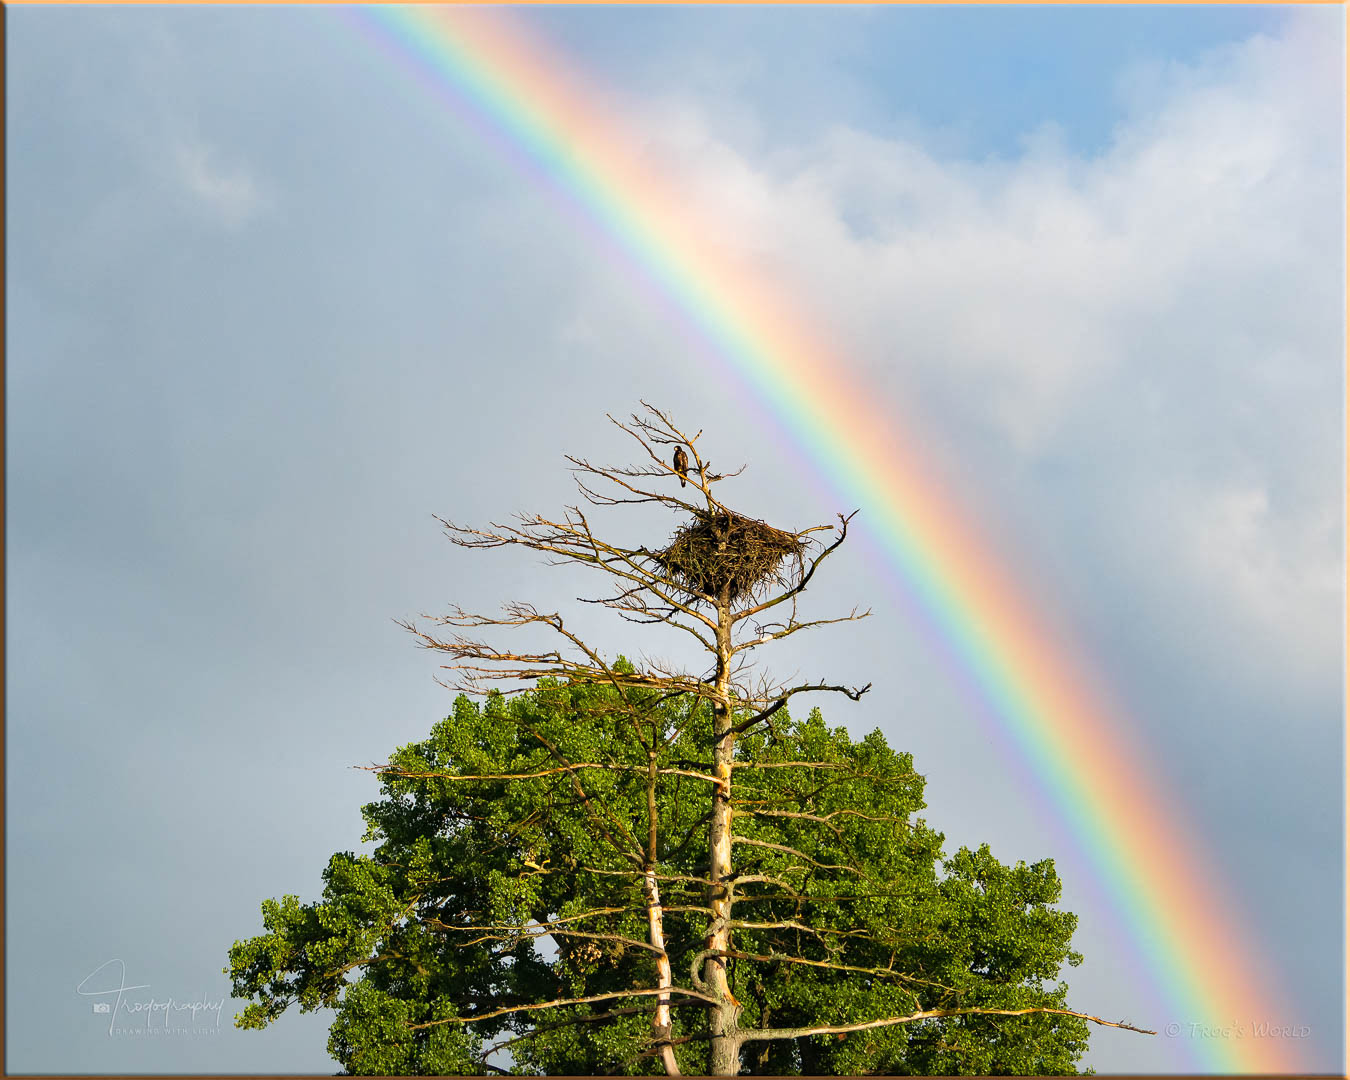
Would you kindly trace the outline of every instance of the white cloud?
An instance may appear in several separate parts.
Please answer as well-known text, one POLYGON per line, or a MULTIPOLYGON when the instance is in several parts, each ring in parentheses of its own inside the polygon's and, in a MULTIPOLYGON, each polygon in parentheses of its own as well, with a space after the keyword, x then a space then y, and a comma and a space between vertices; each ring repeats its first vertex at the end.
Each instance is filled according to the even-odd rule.
POLYGON ((175 149, 174 162, 176 179, 197 204, 209 211, 217 221, 232 227, 240 225, 253 216, 264 206, 264 200, 254 176, 243 164, 227 162, 218 150, 205 142, 193 140, 180 142, 175 149))
MULTIPOLYGON (((1269 493, 1261 488, 1237 486, 1209 493, 1186 522, 1190 543, 1182 549, 1197 573, 1208 577, 1216 589, 1234 589, 1243 603, 1268 613, 1273 621, 1292 607, 1285 598, 1301 588, 1335 590, 1340 584, 1334 542, 1335 522, 1329 515, 1319 514, 1310 522, 1284 522, 1272 512, 1269 493)), ((1296 619, 1289 628, 1298 629, 1296 619)))

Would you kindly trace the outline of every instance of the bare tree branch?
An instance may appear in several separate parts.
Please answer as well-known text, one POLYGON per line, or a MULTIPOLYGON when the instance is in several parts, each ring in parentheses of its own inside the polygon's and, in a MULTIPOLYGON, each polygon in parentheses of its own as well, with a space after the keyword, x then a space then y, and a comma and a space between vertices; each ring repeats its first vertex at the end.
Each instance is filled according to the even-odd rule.
POLYGON ((409 1030, 420 1030, 451 1023, 474 1023, 504 1015, 562 1007, 630 997, 678 994, 711 1002, 716 1000, 700 992, 674 987, 663 989, 652 989, 636 988, 582 997, 555 999, 550 1001, 509 1006, 468 1017, 451 1017, 409 1025, 409 1030))
POLYGON ((839 514, 839 536, 812 559, 808 567, 795 586, 778 596, 766 600, 735 613, 734 620, 738 622, 757 615, 786 601, 794 600, 800 593, 804 592, 815 571, 824 560, 841 546, 847 537, 848 525, 858 511, 856 510, 846 516, 839 514))
POLYGON ((861 876, 866 876, 863 872, 852 866, 841 864, 820 863, 804 853, 790 846, 739 836, 731 836, 732 844, 740 844, 763 848, 794 856, 819 869, 846 871, 861 876))
POLYGON ((1015 1016, 1035 1014, 1061 1015, 1079 1018, 1099 1025, 1124 1029, 1154 1036, 1156 1031, 1141 1028, 1122 1021, 1114 1022, 1084 1013, 1049 1007, 1031 1007, 1020 1009, 967 1008, 924 1010, 901 1016, 896 1016, 844 1025, 827 1025, 769 1029, 742 1029, 741 1042, 801 1038, 814 1035, 843 1034, 923 1020, 965 1015, 1015 1016))

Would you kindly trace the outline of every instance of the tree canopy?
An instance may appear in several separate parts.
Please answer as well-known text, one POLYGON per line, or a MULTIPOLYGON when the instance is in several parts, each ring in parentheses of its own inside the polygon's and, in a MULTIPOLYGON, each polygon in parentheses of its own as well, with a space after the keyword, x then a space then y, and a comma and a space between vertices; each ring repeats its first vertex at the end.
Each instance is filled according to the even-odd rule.
MULTIPOLYGON (((289 1006, 336 1009, 329 1050, 350 1074, 482 1073, 493 1045, 509 1050, 515 1072, 582 1075, 651 1073, 650 951, 641 887, 620 855, 623 834, 647 831, 649 762, 611 688, 546 684, 531 693, 477 704, 462 696, 426 741, 400 749, 381 776, 383 799, 363 808, 373 852, 332 856, 321 901, 303 905, 292 895, 263 905, 265 933, 230 950, 234 993, 254 999, 241 1015, 242 1027, 262 1027, 289 1006), (609 768, 588 771, 583 795, 558 759, 576 764, 603 761, 609 768)), ((1069 946, 1076 916, 1053 908, 1061 888, 1050 860, 1008 868, 983 847, 941 860, 942 837, 922 820, 924 779, 875 732, 855 742, 815 711, 743 740, 737 753, 736 831, 748 840, 738 871, 731 985, 747 1026, 777 1029, 846 1025, 919 1013, 951 1014, 843 1033, 746 1042, 742 1071, 775 1074, 1071 1074, 1088 1041, 1083 1018, 1052 1013, 1011 1016, 961 1010, 1067 1009, 1061 966, 1080 960, 1069 946)), ((707 808, 690 777, 709 735, 708 716, 677 697, 654 704, 644 718, 657 736, 681 729, 657 760, 656 811, 661 834, 665 945, 675 972, 687 972, 706 934, 707 808)), ((675 995, 671 1036, 682 1072, 706 1073, 708 1021, 698 997, 675 995)))

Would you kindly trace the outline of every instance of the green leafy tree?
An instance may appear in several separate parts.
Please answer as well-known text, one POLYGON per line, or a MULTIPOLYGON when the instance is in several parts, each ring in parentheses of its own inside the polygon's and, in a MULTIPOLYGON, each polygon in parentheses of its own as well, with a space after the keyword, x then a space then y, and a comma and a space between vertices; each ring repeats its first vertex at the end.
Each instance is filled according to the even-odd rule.
POLYGON ((385 798, 364 808, 373 854, 333 856, 319 902, 265 901, 263 934, 231 948, 234 995, 249 1000, 239 1026, 263 1027, 290 1006, 335 1009, 329 1049, 350 1074, 469 1073, 511 1071, 582 1074, 653 1072, 654 1058, 667 1073, 1071 1073, 1086 1045, 1086 1022, 1109 1023, 1068 1009, 1060 966, 1079 962, 1069 945, 1075 916, 1054 909, 1060 886, 1050 862, 1004 867, 984 848, 942 861, 941 838, 921 820, 923 778, 875 732, 856 743, 813 710, 803 721, 790 716, 788 699, 814 689, 860 697, 867 688, 746 681, 745 652, 832 619, 799 620, 796 603, 820 564, 847 536, 843 517, 830 544, 733 513, 711 495, 714 475, 691 439, 649 406, 650 417, 619 425, 647 450, 648 466, 603 469, 573 458, 592 504, 659 503, 689 517, 662 551, 601 541, 577 507, 557 523, 538 517, 484 531, 443 524, 466 547, 520 545, 599 569, 617 580, 617 591, 600 601, 633 621, 666 625, 691 634, 710 655, 709 668, 692 674, 661 663, 608 662, 554 615, 514 603, 498 618, 456 612, 433 620, 440 626, 538 628, 561 637, 567 648, 511 652, 457 632, 446 640, 407 624, 427 647, 449 654, 458 687, 487 695, 481 707, 464 695, 426 742, 404 748, 377 769, 385 798), (694 484, 693 503, 654 487, 661 478, 694 484), (483 689, 485 678, 509 682, 508 693, 483 689), (596 477, 618 486, 618 495, 593 490, 596 477), (677 447, 671 466, 658 447, 677 447))

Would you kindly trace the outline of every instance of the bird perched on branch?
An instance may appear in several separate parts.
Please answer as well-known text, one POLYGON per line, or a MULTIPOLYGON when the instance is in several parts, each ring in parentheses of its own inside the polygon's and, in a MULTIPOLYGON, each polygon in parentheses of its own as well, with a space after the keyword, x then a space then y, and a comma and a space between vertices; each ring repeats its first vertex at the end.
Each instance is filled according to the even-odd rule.
POLYGON ((683 447, 677 446, 674 451, 673 462, 674 471, 679 475, 682 488, 686 485, 686 477, 688 469, 688 457, 683 447))

